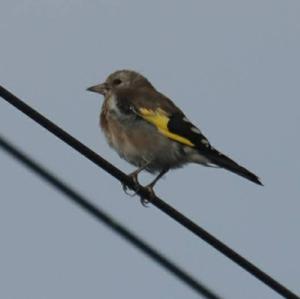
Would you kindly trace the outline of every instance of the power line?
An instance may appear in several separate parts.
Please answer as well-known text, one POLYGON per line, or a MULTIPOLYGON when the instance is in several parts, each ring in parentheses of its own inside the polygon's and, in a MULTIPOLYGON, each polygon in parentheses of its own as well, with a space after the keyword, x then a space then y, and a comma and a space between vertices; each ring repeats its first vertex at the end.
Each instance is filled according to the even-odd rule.
POLYGON ((35 110, 4 88, 0 85, 0 96, 9 103, 38 123, 66 143, 113 176, 134 191, 143 198, 147 199, 155 206, 202 239, 236 263, 279 294, 288 299, 300 299, 299 297, 287 288, 246 259, 222 242, 172 207, 156 196, 152 196, 147 189, 140 185, 136 186, 131 178, 107 161, 79 141, 35 110))
POLYGON ((210 299, 222 299, 174 263, 160 253, 144 241, 115 220, 112 217, 95 205, 82 195, 70 187, 60 179, 53 175, 44 167, 43 167, 23 152, 10 143, 0 135, 0 147, 8 153, 15 159, 20 162, 51 185, 69 198, 72 202, 76 204, 98 220, 103 223, 119 235, 167 270, 198 293, 210 299))

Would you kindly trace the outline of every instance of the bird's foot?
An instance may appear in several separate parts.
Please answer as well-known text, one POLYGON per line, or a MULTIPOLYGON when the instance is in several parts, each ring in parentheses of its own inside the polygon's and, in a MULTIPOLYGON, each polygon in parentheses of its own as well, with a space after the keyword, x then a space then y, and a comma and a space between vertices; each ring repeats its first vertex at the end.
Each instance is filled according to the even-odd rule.
POLYGON ((144 187, 147 189, 147 190, 149 194, 149 198, 148 199, 141 197, 140 199, 141 203, 144 207, 148 207, 148 205, 152 200, 153 199, 156 197, 155 193, 153 189, 153 184, 150 184, 144 187))
POLYGON ((136 192, 131 190, 133 192, 128 191, 130 190, 126 184, 122 184, 123 192, 124 190, 125 194, 131 197, 134 197, 136 194, 136 192))
POLYGON ((134 185, 134 188, 136 191, 129 192, 128 190, 130 189, 126 184, 122 184, 123 192, 124 190, 125 194, 131 197, 134 197, 139 189, 140 187, 140 185, 138 181, 137 174, 138 173, 134 172, 128 175, 132 180, 134 185))
POLYGON ((140 197, 140 201, 143 206, 144 207, 148 207, 149 201, 149 200, 143 197, 140 197))

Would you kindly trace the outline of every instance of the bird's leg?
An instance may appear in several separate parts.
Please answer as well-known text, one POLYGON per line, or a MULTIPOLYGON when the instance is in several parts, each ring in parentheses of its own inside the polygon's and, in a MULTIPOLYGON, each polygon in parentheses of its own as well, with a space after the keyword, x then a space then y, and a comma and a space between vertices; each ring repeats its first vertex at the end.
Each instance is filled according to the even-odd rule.
MULTIPOLYGON (((166 174, 169 170, 170 169, 165 169, 161 171, 151 183, 144 187, 147 188, 149 192, 151 197, 155 197, 155 193, 153 189, 155 184, 156 184, 158 180, 166 174)), ((147 205, 149 202, 150 201, 144 198, 141 198, 141 202, 143 206, 147 206, 147 205)))
MULTIPOLYGON (((132 178, 134 184, 136 189, 140 188, 139 187, 138 176, 138 174, 146 168, 150 163, 148 162, 131 173, 127 175, 131 178, 132 178)), ((126 194, 132 197, 137 193, 135 192, 132 194, 128 193, 128 188, 126 184, 123 184, 123 189, 126 194)))

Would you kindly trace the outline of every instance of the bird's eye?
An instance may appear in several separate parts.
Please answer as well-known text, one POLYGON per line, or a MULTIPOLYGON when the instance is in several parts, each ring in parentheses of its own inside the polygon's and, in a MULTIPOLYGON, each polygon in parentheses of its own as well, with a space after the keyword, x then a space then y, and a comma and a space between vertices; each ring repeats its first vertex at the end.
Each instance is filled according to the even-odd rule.
POLYGON ((122 81, 119 79, 114 79, 113 81, 113 85, 117 85, 121 84, 122 81))

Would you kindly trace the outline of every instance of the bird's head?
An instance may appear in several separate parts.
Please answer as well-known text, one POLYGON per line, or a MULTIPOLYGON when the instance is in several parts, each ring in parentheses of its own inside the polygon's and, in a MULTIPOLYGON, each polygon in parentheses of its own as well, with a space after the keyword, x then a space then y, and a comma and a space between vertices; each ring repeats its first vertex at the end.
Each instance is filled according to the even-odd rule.
POLYGON ((128 70, 119 70, 109 75, 105 81, 105 82, 87 88, 88 91, 99 93, 105 96, 111 93, 115 93, 121 90, 132 89, 136 89, 140 88, 149 87, 154 88, 151 84, 145 77, 138 73, 134 71, 128 70))

